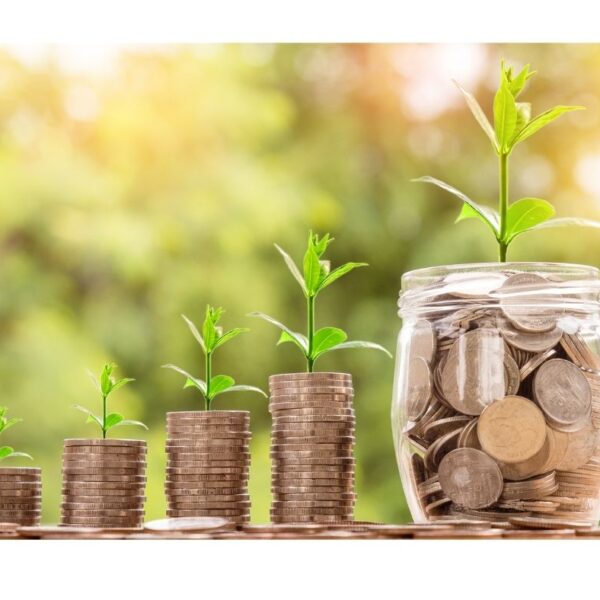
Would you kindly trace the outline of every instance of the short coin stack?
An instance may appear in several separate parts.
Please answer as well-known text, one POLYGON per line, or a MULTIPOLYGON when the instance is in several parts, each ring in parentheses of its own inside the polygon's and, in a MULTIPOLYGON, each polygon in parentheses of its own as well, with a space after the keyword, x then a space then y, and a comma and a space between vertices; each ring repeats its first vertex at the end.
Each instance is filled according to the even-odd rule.
POLYGON ((249 445, 251 437, 250 428, 250 415, 248 411, 198 411, 192 412, 167 412, 167 435, 166 450, 168 458, 166 485, 165 489, 168 506, 167 517, 221 517, 241 523, 249 522, 250 515, 250 501, 248 491, 250 459, 249 445))
POLYGON ((28 468, 10 467, 8 468, 0 468, 0 522, 7 523, 16 523, 30 526, 39 524, 41 512, 41 470, 37 468, 28 468))
POLYGON ((271 440, 272 478, 272 495, 271 519, 275 523, 298 523, 311 522, 328 523, 352 520, 355 502, 354 483, 355 462, 354 455, 354 445, 355 419, 353 407, 353 391, 351 375, 340 373, 296 373, 271 376, 269 381, 270 391, 270 410, 273 421, 271 440))
POLYGON ((63 464, 63 479, 61 513, 61 525, 88 527, 119 528, 138 528, 143 526, 146 477, 146 442, 141 440, 95 439, 68 439, 64 441, 63 464))

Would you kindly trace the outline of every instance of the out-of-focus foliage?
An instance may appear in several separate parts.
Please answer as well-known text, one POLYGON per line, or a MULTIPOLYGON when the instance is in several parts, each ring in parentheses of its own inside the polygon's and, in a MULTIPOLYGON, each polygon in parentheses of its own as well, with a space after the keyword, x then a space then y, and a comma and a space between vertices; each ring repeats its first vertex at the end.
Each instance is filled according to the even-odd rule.
MULTIPOLYGON (((150 432, 123 428, 123 435, 149 439, 148 518, 163 516, 165 411, 201 408, 200 399, 159 365, 169 362, 200 373, 202 354, 179 315, 200 321, 206 303, 227 306, 227 320, 253 330, 222 350, 213 368, 250 384, 265 388, 268 374, 303 369, 302 360, 291 347, 276 347, 277 334, 267 325, 245 317, 250 310, 265 311, 297 330, 303 327, 304 304, 272 244, 277 241, 299 261, 309 228, 336 236, 332 262, 365 261, 371 265, 323 292, 316 321, 344 328, 354 338, 375 340, 392 349, 400 325, 395 307, 401 273, 407 269, 437 264, 495 259, 494 244, 473 221, 454 226, 456 204, 440 190, 408 182, 425 172, 451 183, 482 204, 497 197, 496 162, 451 77, 476 94, 483 106, 491 105, 500 56, 518 67, 529 61, 540 74, 528 96, 541 111, 559 102, 585 105, 589 110, 564 117, 569 123, 549 127, 513 154, 513 198, 541 195, 554 203, 558 213, 597 217, 600 194, 600 46, 492 46, 286 45, 202 47, 123 48, 100 68, 72 69, 83 49, 51 49, 36 54, 13 49, 0 50, 0 379, 5 403, 25 422, 6 433, 4 442, 29 452, 44 470, 44 521, 58 520, 62 439, 91 435, 72 404, 85 404, 95 397, 85 374, 112 359, 137 383, 120 391, 130 415, 149 424, 150 432)), ((358 351, 324 356, 319 369, 351 371, 356 381, 358 519, 400 521, 408 519, 395 461, 388 417, 394 366, 384 354, 358 351)), ((253 430, 251 484, 254 521, 267 521, 269 501, 269 420, 266 401, 258 395, 232 394, 222 399, 222 407, 251 409, 253 430)), ((595 231, 536 232, 513 244, 511 259, 598 263, 600 238, 595 231)))

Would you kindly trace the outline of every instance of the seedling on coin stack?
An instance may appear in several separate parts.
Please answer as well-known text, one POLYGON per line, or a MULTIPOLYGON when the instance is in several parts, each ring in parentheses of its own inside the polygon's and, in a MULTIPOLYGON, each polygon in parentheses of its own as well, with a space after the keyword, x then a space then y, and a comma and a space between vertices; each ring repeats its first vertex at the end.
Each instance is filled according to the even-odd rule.
MULTIPOLYGON (((37 468, 9 467, 2 466, 0 470, 0 523, 17 523, 23 525, 35 525, 39 524, 41 509, 41 470, 37 468)), ((20 418, 9 418, 7 415, 8 407, 0 406, 0 435, 16 424, 22 422, 20 418)), ((9 446, 0 446, 0 462, 10 458, 24 458, 33 459, 30 455, 22 452, 18 452, 9 446)))
POLYGON ((61 506, 61 524, 77 527, 130 528, 140 528, 144 519, 146 456, 146 442, 142 440, 108 438, 108 432, 117 427, 128 426, 147 428, 143 422, 126 419, 120 413, 108 411, 109 397, 122 387, 135 380, 128 378, 117 379, 114 375, 115 365, 109 362, 103 368, 99 378, 89 373, 102 399, 102 414, 98 415, 79 405, 73 406, 88 415, 87 422, 97 425, 101 431, 101 439, 68 439, 64 440, 63 465, 63 500, 61 506))
POLYGON ((327 234, 321 238, 309 232, 307 249, 304 256, 302 273, 293 260, 283 249, 276 245, 288 268, 300 287, 306 300, 307 314, 307 335, 295 331, 264 313, 251 313, 281 329, 279 344, 291 343, 301 351, 306 360, 306 372, 270 376, 270 411, 273 417, 271 454, 273 467, 271 519, 278 523, 301 522, 331 522, 352 520, 355 499, 354 488, 354 422, 352 378, 350 374, 314 372, 315 361, 330 351, 354 348, 367 348, 380 350, 389 355, 388 351, 380 345, 363 341, 348 341, 345 331, 335 327, 315 328, 315 307, 317 296, 341 277, 366 264, 350 262, 331 270, 329 261, 325 260, 325 252, 333 239, 327 234))
POLYGON ((192 334, 201 347, 204 357, 205 379, 201 379, 174 365, 163 365, 185 376, 184 388, 195 388, 203 395, 205 411, 167 412, 167 439, 166 448, 168 457, 166 491, 169 517, 223 517, 242 524, 249 521, 250 502, 248 492, 250 425, 250 412, 243 411, 212 410, 213 399, 222 394, 248 391, 266 395, 260 388, 247 385, 237 385, 230 375, 213 375, 213 358, 216 350, 242 333, 247 332, 246 328, 234 328, 224 333, 219 324, 224 309, 207 306, 201 333, 189 318, 182 316, 192 334))
POLYGON ((547 201, 527 197, 508 205, 508 159, 516 146, 564 113, 581 108, 576 106, 557 106, 531 119, 531 105, 516 100, 533 74, 527 66, 517 74, 502 63, 500 85, 494 100, 494 129, 473 97, 461 89, 471 110, 487 134, 497 154, 500 168, 499 212, 477 204, 450 186, 432 178, 422 178, 456 195, 464 205, 458 219, 477 218, 492 230, 498 242, 500 263, 432 267, 404 274, 399 308, 403 323, 399 338, 392 419, 397 458, 405 492, 413 518, 418 521, 468 519, 482 520, 511 526, 559 529, 589 527, 600 518, 600 449, 597 444, 600 425, 600 333, 599 270, 588 266, 547 263, 505 263, 507 247, 516 237, 527 231, 574 224, 599 227, 595 221, 551 218, 555 211, 547 201))

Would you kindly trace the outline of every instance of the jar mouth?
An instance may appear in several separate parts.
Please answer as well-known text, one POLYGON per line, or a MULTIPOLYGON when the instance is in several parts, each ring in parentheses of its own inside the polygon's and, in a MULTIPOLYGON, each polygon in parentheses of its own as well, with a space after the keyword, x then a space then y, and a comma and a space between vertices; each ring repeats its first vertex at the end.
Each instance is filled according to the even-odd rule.
POLYGON ((564 263, 531 262, 510 262, 506 263, 476 263, 438 266, 414 270, 403 274, 399 300, 400 316, 417 313, 446 312, 470 306, 493 307, 509 300, 513 308, 533 309, 562 307, 577 313, 596 312, 600 309, 599 295, 600 291, 600 270, 593 266, 564 263), (508 287, 502 285, 510 276, 518 274, 538 275, 544 279, 540 283, 508 287))

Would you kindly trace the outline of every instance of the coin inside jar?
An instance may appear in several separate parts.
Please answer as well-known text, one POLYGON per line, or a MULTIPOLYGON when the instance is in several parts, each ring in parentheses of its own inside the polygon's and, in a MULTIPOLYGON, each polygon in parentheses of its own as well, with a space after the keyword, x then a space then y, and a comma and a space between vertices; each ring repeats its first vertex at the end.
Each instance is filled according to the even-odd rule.
POLYGON ((503 487, 503 479, 499 468, 495 461, 483 452, 472 448, 458 448, 448 453, 440 463, 438 472, 441 487, 446 496, 459 506, 476 509, 488 507, 495 503, 501 495, 503 487))
POLYGON ((520 396, 506 396, 486 408, 479 418, 477 428, 478 438, 484 451, 497 460, 503 463, 512 464, 526 461, 538 453, 542 448, 546 435, 546 426, 544 416, 538 407, 531 401, 520 396))
POLYGON ((557 429, 562 429, 568 431, 586 421, 591 413, 591 389, 587 379, 580 369, 572 363, 563 359, 552 359, 547 361, 537 369, 533 383, 533 389, 534 397, 552 425, 557 429))
POLYGON ((409 363, 407 399, 407 406, 408 418, 413 421, 418 420, 426 412, 432 393, 432 382, 430 369, 426 361, 423 358, 417 357, 412 359, 409 363))

